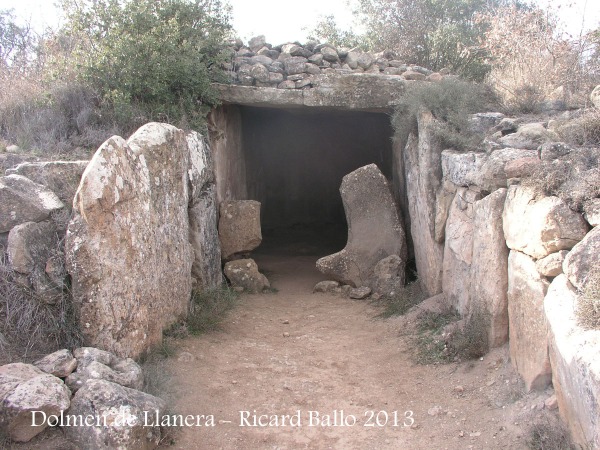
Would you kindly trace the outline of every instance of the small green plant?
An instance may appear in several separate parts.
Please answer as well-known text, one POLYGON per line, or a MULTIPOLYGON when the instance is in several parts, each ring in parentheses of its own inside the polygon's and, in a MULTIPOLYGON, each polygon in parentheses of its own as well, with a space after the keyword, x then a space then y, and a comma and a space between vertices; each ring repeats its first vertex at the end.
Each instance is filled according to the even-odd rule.
POLYGON ((437 120, 433 133, 435 138, 442 149, 451 148, 462 151, 479 150, 484 136, 472 131, 469 120, 470 114, 487 110, 495 103, 495 98, 490 89, 483 85, 455 79, 445 79, 438 83, 426 83, 419 86, 412 86, 407 91, 400 104, 393 115, 392 122, 397 134, 404 137, 415 129, 418 115, 423 111, 430 111, 437 120))
POLYGON ((600 330, 600 268, 595 268, 589 273, 584 286, 582 296, 580 297, 576 312, 579 324, 586 328, 596 329, 600 330))
POLYGON ((238 293, 225 284, 219 287, 201 291, 193 291, 192 296, 189 314, 186 322, 189 333, 193 335, 198 335, 213 330, 218 329, 227 312, 234 306, 238 297, 238 293))
POLYGON ((376 317, 381 318, 386 318, 398 315, 403 315, 413 307, 422 302, 426 297, 418 280, 416 280, 407 284, 404 288, 400 289, 392 295, 385 296, 378 302, 384 305, 384 310, 376 317))

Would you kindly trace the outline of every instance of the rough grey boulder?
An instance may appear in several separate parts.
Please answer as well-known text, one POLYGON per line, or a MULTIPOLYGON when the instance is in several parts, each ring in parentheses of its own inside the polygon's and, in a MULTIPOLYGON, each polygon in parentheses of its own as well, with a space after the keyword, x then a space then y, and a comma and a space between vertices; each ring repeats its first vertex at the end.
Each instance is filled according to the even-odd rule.
POLYGON ((38 360, 33 363, 36 367, 49 374, 62 378, 69 376, 77 367, 78 362, 73 355, 68 349, 63 349, 52 353, 38 360))
POLYGON ((69 225, 66 241, 67 266, 73 282, 73 296, 86 344, 112 351, 120 356, 136 357, 162 340, 162 330, 186 315, 192 286, 191 269, 194 259, 194 251, 189 241, 190 153, 186 133, 168 124, 150 123, 141 128, 126 141, 118 136, 110 138, 98 149, 84 173, 74 201, 75 216, 69 225))
POLYGON ((77 361, 77 370, 68 375, 65 381, 73 393, 80 389, 89 379, 101 379, 116 383, 125 387, 136 389, 142 389, 144 380, 142 370, 136 362, 129 358, 120 358, 110 352, 106 352, 92 347, 82 347, 74 350, 73 354, 77 361))
POLYGON ((530 123, 519 126, 519 127, 516 133, 509 134, 500 138, 499 141, 503 146, 512 148, 536 150, 541 145, 550 141, 557 140, 558 136, 554 133, 546 129, 542 123, 530 123))
POLYGON ((597 227, 600 223, 600 198, 597 198, 586 201, 583 206, 584 214, 583 214, 588 223, 593 227, 597 227))
POLYGON ((69 390, 60 379, 44 372, 35 366, 21 363, 14 363, 0 367, 0 429, 12 440, 18 442, 27 442, 40 433, 48 426, 47 422, 43 420, 43 416, 58 415, 69 407, 71 394, 69 390), (32 426, 34 418, 36 426, 32 426))
POLYGON ((588 230, 588 225, 580 214, 572 210, 558 197, 553 196, 538 198, 534 189, 529 186, 509 186, 503 216, 503 224, 506 242, 510 249, 517 250, 539 259, 557 251, 571 248, 585 236, 588 230))
POLYGON ((349 294, 349 298, 361 300, 366 298, 370 295, 372 291, 371 288, 364 286, 360 287, 350 289, 349 294))
POLYGON ((322 281, 318 283, 314 286, 313 292, 325 293, 334 292, 336 288, 340 288, 340 283, 336 281, 329 280, 327 281, 322 281))
POLYGON ((342 251, 319 259, 316 265, 319 271, 331 278, 354 287, 363 286, 372 286, 374 282, 374 268, 379 261, 391 255, 398 255, 406 262, 406 245, 405 234, 400 221, 398 210, 392 195, 388 181, 375 164, 370 164, 354 171, 343 177, 340 190, 348 224, 348 243, 342 251))
POLYGON ((570 282, 578 289, 583 290, 586 280, 592 269, 600 267, 600 227, 595 227, 577 244, 573 248, 567 255, 563 263, 563 270, 570 282))
POLYGON ((83 448, 93 450, 108 449, 149 450, 157 447, 161 439, 161 427, 153 425, 155 416, 162 417, 165 412, 165 401, 151 395, 104 380, 89 380, 74 396, 67 414, 71 416, 91 416, 100 419, 102 426, 73 426, 65 427, 65 432, 67 436, 83 448))
POLYGON ((374 274, 373 291, 384 296, 392 296, 400 292, 400 290, 404 288, 405 280, 405 262, 399 255, 390 255, 377 263, 374 269, 374 274))
POLYGON ((32 181, 21 175, 12 174, 4 177, 0 177, 0 233, 8 232, 15 226, 27 222, 37 222, 42 221, 50 217, 51 213, 64 208, 64 204, 60 200, 55 193, 43 186, 32 181))
POLYGON ((231 261, 225 264, 224 272, 226 277, 231 283, 233 287, 241 287, 246 291, 252 293, 260 293, 266 288, 270 288, 270 283, 263 274, 259 272, 258 267, 255 261, 251 259, 241 259, 239 260, 231 261))
POLYGON ((39 222, 27 222, 16 226, 9 232, 7 250, 9 262, 14 270, 23 274, 30 274, 37 268, 43 271, 49 258, 57 247, 58 239, 56 227, 49 221, 39 222))
POLYGON ((218 231, 221 244, 222 260, 229 260, 239 255, 247 254, 259 246, 262 240, 260 220, 260 202, 252 200, 227 201, 220 205, 220 213, 218 231))
POLYGON ((45 162, 39 162, 23 163, 14 168, 6 170, 6 175, 15 174, 22 175, 35 182, 46 187, 55 193, 62 202, 69 208, 71 208, 75 194, 80 182, 81 177, 89 161, 49 161, 45 162))
POLYGON ((561 251, 553 253, 543 258, 536 261, 536 267, 539 273, 544 276, 551 277, 555 277, 563 273, 563 263, 566 257, 569 252, 566 250, 561 250, 561 251))

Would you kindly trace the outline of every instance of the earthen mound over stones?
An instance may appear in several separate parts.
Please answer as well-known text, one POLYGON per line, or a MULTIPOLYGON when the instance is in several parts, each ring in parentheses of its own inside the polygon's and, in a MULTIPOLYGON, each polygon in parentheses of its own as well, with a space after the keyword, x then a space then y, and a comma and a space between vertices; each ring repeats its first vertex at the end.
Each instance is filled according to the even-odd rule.
POLYGON ((317 260, 317 269, 333 279, 354 287, 365 286, 374 287, 375 280, 374 269, 381 260, 392 255, 399 255, 405 264, 406 258, 406 245, 405 234, 400 221, 397 207, 395 203, 387 180, 375 164, 371 164, 358 169, 344 177, 340 189, 348 225, 348 243, 342 251, 317 260))

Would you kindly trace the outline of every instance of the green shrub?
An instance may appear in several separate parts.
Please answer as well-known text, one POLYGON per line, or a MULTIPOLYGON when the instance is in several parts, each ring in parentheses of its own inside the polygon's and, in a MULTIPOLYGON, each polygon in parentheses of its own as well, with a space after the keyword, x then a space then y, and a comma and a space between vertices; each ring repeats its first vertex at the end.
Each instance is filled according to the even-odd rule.
POLYGON ((74 56, 80 63, 80 76, 100 93, 102 101, 112 105, 117 114, 128 118, 130 105, 142 107, 150 119, 168 122, 183 126, 198 128, 203 125, 204 114, 219 101, 210 84, 215 81, 223 82, 227 79, 221 65, 231 56, 226 41, 230 34, 229 9, 218 0, 168 0, 159 2, 152 0, 128 0, 124 1, 104 0, 62 0, 61 4, 66 15, 69 33, 79 44, 74 56))
POLYGON ((470 114, 487 110, 495 103, 495 98, 489 88, 483 85, 450 78, 447 78, 438 83, 425 83, 418 85, 410 85, 393 115, 392 122, 398 136, 406 136, 415 129, 418 115, 422 110, 430 111, 438 121, 434 132, 434 136, 442 148, 452 148, 456 150, 481 150, 480 145, 484 136, 472 131, 469 120, 470 114))

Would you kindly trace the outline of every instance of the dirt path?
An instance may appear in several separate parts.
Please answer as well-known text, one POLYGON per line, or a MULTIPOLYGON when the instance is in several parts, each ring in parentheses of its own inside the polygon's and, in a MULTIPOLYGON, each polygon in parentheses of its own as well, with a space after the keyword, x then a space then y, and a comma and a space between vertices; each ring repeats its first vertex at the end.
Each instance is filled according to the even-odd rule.
POLYGON ((175 449, 458 449, 525 448, 522 423, 549 393, 522 398, 504 349, 497 350, 478 362, 421 367, 411 361, 407 338, 401 334, 405 319, 372 320, 378 310, 368 303, 312 292, 313 285, 323 278, 313 269, 315 257, 280 258, 263 256, 258 265, 269 274, 277 294, 244 295, 238 307, 229 315, 221 331, 182 341, 172 364, 172 385, 176 386, 174 410, 179 414, 214 415, 215 427, 184 427, 177 431, 175 449), (253 427, 241 426, 241 411, 248 411, 251 424, 253 415, 278 415, 279 426, 253 427), (300 412, 300 426, 281 425, 281 415, 295 416, 300 412), (330 416, 330 426, 322 426, 326 415, 330 416), (348 426, 341 426, 341 410, 348 426))

